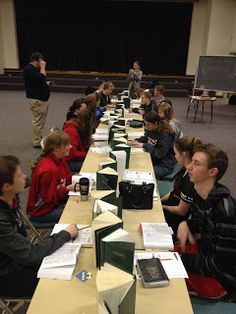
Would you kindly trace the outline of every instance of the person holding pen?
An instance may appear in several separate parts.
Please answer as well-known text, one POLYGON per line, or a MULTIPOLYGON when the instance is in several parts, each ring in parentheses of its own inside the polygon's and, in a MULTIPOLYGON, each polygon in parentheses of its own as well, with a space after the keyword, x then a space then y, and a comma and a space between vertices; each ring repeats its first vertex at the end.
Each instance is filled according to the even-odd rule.
POLYGON ((18 208, 13 205, 17 194, 24 191, 26 177, 23 173, 20 167, 20 163, 18 158, 14 156, 0 156, 0 296, 5 297, 26 297, 31 298, 38 283, 37 272, 39 267, 44 257, 51 254, 67 242, 74 238, 78 235, 78 231, 76 225, 70 225, 64 230, 49 237, 39 244, 32 244, 27 238, 26 229, 24 225, 18 208))

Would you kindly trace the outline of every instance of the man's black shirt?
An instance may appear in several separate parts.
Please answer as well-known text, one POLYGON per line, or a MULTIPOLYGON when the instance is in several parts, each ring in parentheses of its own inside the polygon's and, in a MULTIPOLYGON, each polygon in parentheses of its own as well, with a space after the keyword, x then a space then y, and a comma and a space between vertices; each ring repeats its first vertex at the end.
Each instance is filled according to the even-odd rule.
POLYGON ((26 97, 28 98, 37 99, 42 101, 46 101, 48 100, 50 96, 50 92, 48 84, 47 84, 45 75, 41 74, 39 69, 35 67, 31 64, 29 64, 24 68, 23 73, 23 75, 26 92, 26 97))

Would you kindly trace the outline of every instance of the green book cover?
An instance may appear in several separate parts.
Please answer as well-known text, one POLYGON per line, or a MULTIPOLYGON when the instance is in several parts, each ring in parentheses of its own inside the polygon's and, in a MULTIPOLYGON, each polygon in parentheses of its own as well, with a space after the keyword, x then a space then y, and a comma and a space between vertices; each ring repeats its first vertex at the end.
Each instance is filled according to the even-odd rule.
POLYGON ((105 169, 103 168, 109 167, 115 170, 116 172, 117 170, 117 163, 113 158, 107 157, 103 159, 99 162, 99 168, 101 169, 105 169))
POLYGON ((116 230, 122 227, 122 223, 118 223, 96 230, 95 231, 95 243, 96 261, 96 267, 99 267, 103 265, 101 262, 102 260, 103 262, 103 253, 101 253, 101 249, 100 245, 102 238, 103 238, 116 230))
POLYGON ((112 126, 109 131, 108 142, 110 143, 113 138, 115 133, 118 132, 123 133, 123 129, 122 131, 119 127, 112 126))
POLYGON ((119 138, 114 138, 111 140, 111 144, 110 145, 112 150, 114 150, 115 146, 119 144, 127 144, 127 139, 123 137, 117 137, 119 138))
POLYGON ((134 281, 132 285, 124 297, 119 306, 118 313, 121 314, 135 314, 136 293, 136 277, 134 277, 134 281))
POLYGON ((123 144, 119 144, 115 146, 114 151, 118 151, 123 150, 126 152, 126 169, 130 168, 129 167, 130 160, 131 150, 131 146, 127 145, 122 143, 123 144))
POLYGON ((103 197, 100 199, 106 202, 114 205, 118 207, 118 217, 122 219, 123 202, 123 197, 119 196, 120 197, 113 197, 109 195, 104 197, 103 197))
POLYGON ((105 242, 103 238, 100 243, 100 252, 101 264, 102 266, 106 262, 118 268, 131 274, 133 274, 134 253, 135 249, 135 243, 133 242, 119 241, 107 241, 105 242))
POLYGON ((101 265, 105 264, 103 263, 108 263, 130 274, 133 274, 134 261, 134 257, 135 243, 133 242, 118 241, 104 242, 102 238, 100 245, 101 255, 101 265))
POLYGON ((115 190, 117 189, 118 175, 118 174, 114 169, 107 167, 97 172, 96 185, 96 189, 99 190, 115 190))

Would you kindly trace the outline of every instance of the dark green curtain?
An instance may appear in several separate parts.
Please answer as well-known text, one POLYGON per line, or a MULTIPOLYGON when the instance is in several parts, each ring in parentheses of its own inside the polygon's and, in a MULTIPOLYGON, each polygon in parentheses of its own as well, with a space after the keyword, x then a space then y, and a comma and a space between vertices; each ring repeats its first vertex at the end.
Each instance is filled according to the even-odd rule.
POLYGON ((20 63, 22 68, 28 61, 29 55, 34 51, 41 51, 47 57, 47 69, 93 71, 116 72, 127 72, 131 66, 134 59, 140 60, 142 69, 145 74, 156 73, 154 74, 185 75, 192 11, 193 3, 170 3, 122 2, 86 1, 82 6, 80 1, 68 1, 62 2, 50 0, 35 1, 15 0, 16 17, 20 63))

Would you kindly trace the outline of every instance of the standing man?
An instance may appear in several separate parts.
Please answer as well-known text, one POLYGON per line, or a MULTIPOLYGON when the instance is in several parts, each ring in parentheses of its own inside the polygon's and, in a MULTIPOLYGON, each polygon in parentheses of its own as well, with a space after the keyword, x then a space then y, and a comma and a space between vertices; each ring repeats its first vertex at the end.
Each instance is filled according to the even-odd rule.
POLYGON ((23 75, 26 92, 26 96, 28 99, 28 103, 32 112, 33 144, 33 148, 40 148, 40 142, 42 138, 42 132, 45 122, 47 114, 48 108, 48 100, 50 95, 49 84, 46 80, 46 63, 44 60, 44 56, 39 52, 34 52, 30 57, 29 64, 25 67, 23 71, 23 75))
POLYGON ((236 292, 236 202, 230 195, 228 188, 218 182, 222 177, 227 169, 228 165, 228 158, 225 152, 218 147, 212 144, 207 144, 198 146, 192 158, 192 162, 188 167, 189 176, 197 193, 193 200, 191 219, 180 223, 177 234, 182 253, 182 260, 190 278, 186 280, 189 291, 194 293, 202 297, 213 298, 221 298, 227 293, 231 294, 236 292), (193 235, 198 234, 198 241, 193 235), (186 245, 187 240, 191 243, 186 245))

